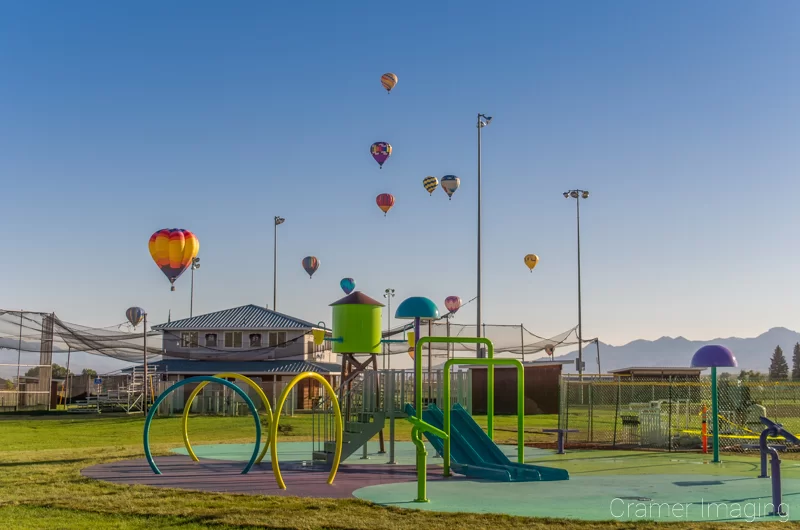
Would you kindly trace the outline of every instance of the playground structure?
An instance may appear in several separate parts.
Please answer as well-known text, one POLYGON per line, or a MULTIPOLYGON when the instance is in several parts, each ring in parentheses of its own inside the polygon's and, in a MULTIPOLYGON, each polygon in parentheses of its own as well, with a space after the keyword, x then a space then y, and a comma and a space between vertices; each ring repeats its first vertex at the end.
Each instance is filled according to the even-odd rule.
POLYGON ((324 386, 328 396, 315 409, 312 461, 330 467, 328 484, 332 484, 340 463, 362 447, 366 456, 368 441, 378 434, 381 454, 385 452, 383 434, 387 416, 390 421, 390 463, 394 462, 394 422, 401 417, 412 423, 412 439, 415 447, 418 490, 416 502, 427 502, 427 453, 421 436, 427 437, 442 458, 444 478, 451 476, 451 470, 468 477, 507 482, 555 480, 566 480, 570 477, 565 470, 524 464, 524 368, 519 360, 495 358, 493 343, 485 338, 461 337, 420 337, 420 321, 439 317, 435 304, 427 298, 417 297, 407 299, 397 308, 396 317, 414 319, 414 332, 409 334, 408 343, 413 345, 415 365, 413 384, 413 404, 405 402, 405 381, 401 382, 399 404, 394 387, 396 379, 378 371, 376 357, 383 343, 395 343, 400 341, 380 338, 381 304, 357 290, 333 304, 333 324, 330 336, 326 336, 324 325, 314 332, 315 342, 331 341, 335 352, 342 355, 342 379, 337 393, 320 374, 308 372, 297 375, 284 389, 273 413, 267 398, 255 382, 239 374, 231 373, 192 377, 175 383, 158 396, 146 417, 143 440, 146 459, 154 474, 161 474, 151 455, 149 439, 152 421, 160 406, 171 393, 186 385, 199 383, 187 400, 182 422, 186 452, 194 461, 198 460, 188 438, 188 418, 192 401, 208 383, 221 384, 236 393, 246 404, 256 423, 256 442, 249 460, 241 472, 245 474, 258 464, 270 447, 273 473, 280 489, 287 489, 280 470, 277 441, 280 413, 293 387, 302 379, 313 378, 324 386), (511 462, 493 442, 494 420, 494 367, 498 366, 515 366, 517 373, 517 462, 511 462), (424 412, 422 355, 415 354, 427 343, 453 343, 485 345, 488 359, 452 358, 445 362, 441 402, 443 411, 432 402, 424 412), (488 434, 484 433, 463 407, 452 403, 450 370, 456 365, 483 365, 488 367, 488 434), (269 434, 262 450, 260 423, 257 408, 245 391, 227 379, 238 379, 256 390, 265 406, 270 423, 269 434), (356 354, 369 355, 366 361, 357 360, 356 354), (382 380, 389 388, 381 387, 382 380))

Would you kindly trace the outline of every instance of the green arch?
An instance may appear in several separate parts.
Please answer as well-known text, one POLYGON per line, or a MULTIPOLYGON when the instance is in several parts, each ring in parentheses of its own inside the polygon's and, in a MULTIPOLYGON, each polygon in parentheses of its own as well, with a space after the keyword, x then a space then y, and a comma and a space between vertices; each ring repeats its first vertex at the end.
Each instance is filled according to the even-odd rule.
POLYGON ((161 472, 155 463, 151 454, 149 437, 151 422, 159 406, 170 393, 185 385, 194 383, 207 382, 221 384, 229 388, 238 394, 247 404, 249 409, 255 420, 256 434, 256 441, 253 453, 248 463, 241 473, 246 474, 252 467, 258 457, 261 439, 261 427, 258 413, 254 404, 250 398, 243 390, 233 383, 226 380, 210 376, 196 376, 178 382, 170 387, 159 396, 152 406, 147 416, 144 427, 143 440, 145 455, 149 465, 155 474, 161 474, 161 472))

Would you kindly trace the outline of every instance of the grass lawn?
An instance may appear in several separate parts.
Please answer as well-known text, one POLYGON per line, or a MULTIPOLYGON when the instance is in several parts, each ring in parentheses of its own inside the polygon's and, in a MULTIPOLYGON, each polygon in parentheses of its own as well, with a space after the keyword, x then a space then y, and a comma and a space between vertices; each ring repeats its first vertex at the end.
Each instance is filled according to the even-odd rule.
MULTIPOLYGON (((662 528, 664 523, 603 523, 471 514, 448 514, 381 507, 357 500, 335 500, 201 493, 102 483, 79 476, 80 469, 94 464, 143 456, 141 442, 143 419, 139 417, 68 416, 62 419, 49 417, 0 419, 0 529, 86 529, 287 528, 435 529, 470 528, 552 528, 555 524, 566 530, 597 528, 662 528)), ((193 444, 212 443, 245 443, 253 441, 253 418, 193 417, 190 422, 190 434, 193 444)), ((169 449, 182 445, 179 417, 154 420, 151 438, 154 455, 166 454, 169 449)), ((553 441, 552 436, 534 432, 556 424, 556 416, 531 416, 526 419, 526 441, 553 441)), ((281 435, 281 440, 308 440, 311 432, 310 417, 282 418, 280 424, 293 426, 291 432, 281 435)), ((496 419, 496 440, 512 442, 516 440, 516 418, 501 417, 496 419)), ((406 422, 397 422, 397 439, 408 440, 410 428, 406 422)), ((710 523, 692 523, 671 528, 720 528, 710 523)), ((725 528, 751 528, 752 524, 726 524, 725 528)), ((777 522, 758 526, 784 528, 777 522)), ((475 417, 484 426, 486 417, 475 417)))

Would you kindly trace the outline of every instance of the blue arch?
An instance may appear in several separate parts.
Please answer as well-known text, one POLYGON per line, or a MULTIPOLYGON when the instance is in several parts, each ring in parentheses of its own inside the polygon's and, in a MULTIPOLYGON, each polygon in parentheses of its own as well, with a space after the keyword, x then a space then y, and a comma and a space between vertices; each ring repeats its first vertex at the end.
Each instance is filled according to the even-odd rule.
POLYGON ((255 420, 256 434, 256 441, 252 456, 241 474, 246 474, 253 466, 258 456, 260 447, 261 437, 261 428, 260 421, 257 410, 253 402, 250 398, 243 390, 233 383, 220 378, 209 376, 196 376, 178 382, 170 387, 157 398, 150 410, 145 421, 143 439, 145 455, 149 465, 155 474, 161 474, 161 472, 155 463, 151 454, 149 437, 151 422, 159 406, 170 393, 185 385, 194 383, 207 382, 221 384, 231 389, 244 399, 247 404, 249 409, 255 420))

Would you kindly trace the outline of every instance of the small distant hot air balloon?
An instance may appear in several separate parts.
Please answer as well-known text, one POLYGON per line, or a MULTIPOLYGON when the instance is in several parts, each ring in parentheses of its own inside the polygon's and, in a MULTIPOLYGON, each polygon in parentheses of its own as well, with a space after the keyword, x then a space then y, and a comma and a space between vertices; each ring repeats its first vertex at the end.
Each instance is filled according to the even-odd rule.
POLYGON ((320 263, 317 257, 311 256, 303 258, 302 263, 304 270, 308 273, 310 278, 312 277, 319 267, 320 263))
POLYGON ((423 179, 423 185, 426 190, 431 194, 437 189, 439 182, 437 178, 433 176, 428 176, 423 179))
POLYGON ((385 142, 376 142, 371 145, 370 150, 373 157, 378 164, 381 169, 386 160, 391 156, 392 151, 392 147, 389 143, 385 142))
POLYGON ((379 208, 384 212, 385 216, 389 210, 393 207, 395 200, 392 194, 384 193, 376 196, 376 202, 379 208))
POLYGON ((343 278, 340 282, 340 286, 346 295, 349 295, 355 289, 356 283, 353 278, 343 278))
POLYGON ((171 283, 171 291, 175 290, 174 282, 191 264, 193 259, 197 256, 199 249, 199 241, 196 236, 186 229, 163 229, 154 233, 150 238, 148 247, 152 258, 171 283))
POLYGON ((445 306, 450 313, 455 314, 461 306, 462 302, 459 296, 448 296, 445 300, 445 306))
POLYGON ((451 200, 452 196, 458 188, 460 184, 460 178, 456 176, 452 175, 447 175, 441 178, 441 183, 442 189, 445 191, 450 199, 451 200))
POLYGON ((532 271, 536 266, 539 260, 538 256, 534 254, 529 254, 524 257, 524 261, 526 265, 530 270, 532 273, 532 271))
POLYGON ((134 328, 142 321, 144 316, 145 312, 142 308, 138 307, 131 307, 126 310, 125 314, 127 319, 134 328))
POLYGON ((396 74, 392 73, 386 73, 381 76, 381 83, 384 89, 386 89, 389 94, 391 91, 398 82, 398 78, 396 74))

